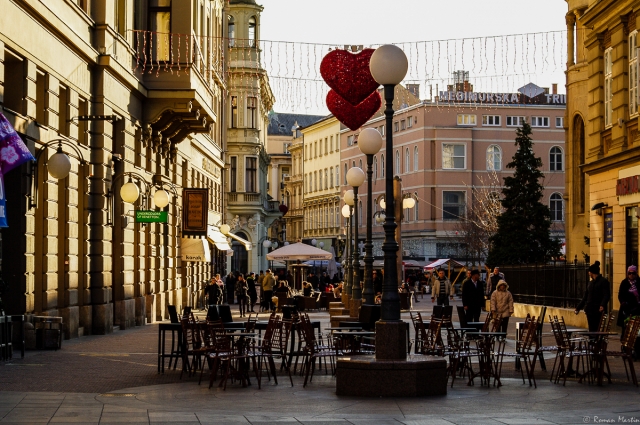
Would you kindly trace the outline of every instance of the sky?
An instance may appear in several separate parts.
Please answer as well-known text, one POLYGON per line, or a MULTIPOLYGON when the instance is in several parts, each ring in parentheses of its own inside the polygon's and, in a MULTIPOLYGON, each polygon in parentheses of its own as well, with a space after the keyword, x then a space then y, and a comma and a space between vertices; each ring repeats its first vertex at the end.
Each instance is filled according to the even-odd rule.
POLYGON ((470 71, 475 91, 513 91, 530 81, 544 87, 559 82, 559 93, 564 93, 564 63, 566 59, 566 34, 565 15, 568 9, 565 0, 538 0, 534 2, 521 0, 394 0, 390 1, 370 0, 257 0, 265 8, 261 14, 260 37, 263 42, 264 60, 277 101, 275 109, 283 112, 326 113, 323 98, 326 92, 318 71, 320 62, 331 46, 360 45, 371 47, 387 43, 406 43, 401 46, 409 58, 410 71, 405 81, 421 83, 421 97, 426 98, 428 92, 445 86, 452 70, 464 69, 470 71))

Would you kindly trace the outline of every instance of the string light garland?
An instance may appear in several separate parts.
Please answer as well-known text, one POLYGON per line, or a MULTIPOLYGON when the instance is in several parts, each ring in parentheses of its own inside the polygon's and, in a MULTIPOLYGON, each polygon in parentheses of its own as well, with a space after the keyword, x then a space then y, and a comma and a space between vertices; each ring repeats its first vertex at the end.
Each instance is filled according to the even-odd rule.
MULTIPOLYGON (((241 70, 240 83, 249 96, 254 89, 251 85, 252 78, 259 78, 264 70, 267 76, 276 101, 276 110, 302 113, 325 108, 324 101, 329 91, 320 74, 320 63, 326 54, 337 49, 354 50, 375 49, 379 45, 351 46, 337 46, 332 44, 261 40, 256 44, 255 40, 221 37, 201 37, 192 35, 134 30, 134 72, 139 75, 154 75, 158 78, 160 72, 179 73, 195 70, 206 78, 227 78, 241 70), (230 57, 225 70, 224 45, 229 43, 227 53, 230 57)), ((420 86, 420 98, 436 102, 440 91, 453 84, 453 72, 464 70, 469 73, 469 81, 474 91, 512 93, 528 83, 547 84, 563 77, 567 55, 566 30, 470 38, 392 43, 404 50, 409 60, 409 72, 402 85, 414 84, 420 86)), ((441 106, 455 109, 461 103, 453 101, 441 106)))

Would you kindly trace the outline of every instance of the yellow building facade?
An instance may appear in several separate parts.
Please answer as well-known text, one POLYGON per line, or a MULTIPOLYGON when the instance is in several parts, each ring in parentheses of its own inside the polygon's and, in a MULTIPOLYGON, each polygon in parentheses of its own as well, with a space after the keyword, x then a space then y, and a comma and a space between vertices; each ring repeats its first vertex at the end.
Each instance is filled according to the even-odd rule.
POLYGON ((626 268, 632 264, 638 265, 638 207, 640 200, 637 182, 640 175, 640 138, 638 132, 638 25, 637 14, 640 9, 640 1, 567 0, 569 10, 566 16, 568 35, 567 92, 567 114, 565 120, 567 144, 567 189, 565 195, 567 202, 567 259, 587 259, 591 262, 600 261, 602 274, 612 283, 613 309, 620 307, 617 298, 619 284, 626 276, 626 268))

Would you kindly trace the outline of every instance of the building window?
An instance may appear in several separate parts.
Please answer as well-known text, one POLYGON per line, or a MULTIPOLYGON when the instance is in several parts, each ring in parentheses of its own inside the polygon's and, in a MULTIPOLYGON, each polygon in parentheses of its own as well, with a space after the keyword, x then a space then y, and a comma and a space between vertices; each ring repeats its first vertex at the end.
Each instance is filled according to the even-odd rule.
POLYGON ((258 193, 257 186, 257 158, 253 157, 247 157, 246 160, 246 171, 245 192, 252 193, 258 193))
POLYGON ((520 127, 525 121, 525 117, 523 116, 507 116, 506 119, 506 125, 509 127, 520 127))
POLYGON ((149 0, 149 31, 155 35, 152 40, 153 46, 153 60, 160 61, 166 61, 170 60, 170 51, 171 15, 171 0, 149 0))
POLYGON ((318 144, 316 140, 314 143, 314 158, 317 158, 318 154, 318 148, 317 144, 318 144))
POLYGON ((228 33, 229 47, 234 47, 235 45, 235 22, 234 17, 230 15, 228 18, 228 33))
POLYGON ((405 130, 406 128, 406 122, 405 120, 401 120, 401 130, 405 130))
POLYGON ((419 169, 419 151, 417 146, 415 147, 414 148, 414 171, 418 171, 419 169))
POLYGON ((66 86, 60 85, 59 90, 58 107, 59 115, 58 113, 59 122, 58 129, 59 133, 65 136, 69 136, 69 125, 68 121, 69 113, 68 103, 69 105, 68 96, 68 90, 66 86))
POLYGON ((612 48, 608 48, 604 53, 604 103, 605 109, 605 126, 611 126, 612 124, 612 56, 612 48))
POLYGON ((455 221, 463 219, 465 216, 465 191, 443 191, 443 220, 450 221, 455 221))
POLYGON ((415 204, 414 207, 414 221, 416 221, 416 223, 419 219, 419 211, 418 207, 419 201, 417 192, 415 192, 414 195, 415 204))
POLYGON ((347 146, 352 146, 353 144, 354 139, 354 135, 349 135, 347 138, 347 146))
POLYGON ((378 178, 378 161, 376 156, 374 156, 373 161, 373 178, 376 179, 378 178))
POLYGON ((325 179, 324 186, 325 190, 328 189, 329 185, 328 175, 328 171, 326 168, 324 171, 325 179))
POLYGON ((238 111, 237 96, 231 96, 231 128, 237 128, 238 126, 238 111))
POLYGON ((363 165, 362 167, 363 163, 362 165, 362 160, 359 160, 359 168, 362 169, 363 169, 363 165))
POLYGON ((462 126, 472 126, 476 125, 476 115, 468 114, 458 114, 457 117, 457 125, 462 126))
POLYGON ((335 179, 335 186, 338 187, 339 187, 339 166, 336 166, 335 169, 335 174, 336 172, 335 179))
POLYGON ((385 178, 385 159, 384 154, 381 154, 381 159, 380 163, 381 171, 381 178, 385 178))
POLYGON ((493 171, 497 171, 501 170, 501 150, 499 146, 495 145, 491 145, 487 150, 487 170, 493 171))
POLYGON ((407 120, 407 127, 410 128, 413 126, 413 117, 408 117, 407 120))
POLYGON ((629 56, 628 54, 629 62, 629 114, 634 116, 638 111, 638 104, 637 100, 638 92, 638 66, 637 43, 637 31, 633 31, 629 36, 629 56))
POLYGON ((255 47, 256 45, 256 21, 255 17, 251 17, 249 20, 248 24, 249 26, 248 31, 248 35, 249 47, 255 47))
POLYGON ((400 174, 401 170, 400 163, 400 154, 398 150, 396 150, 395 155, 395 169, 397 174, 400 174))
POLYGON ((330 187, 333 188, 334 186, 334 172, 333 168, 334 167, 330 168, 330 187))
POLYGON ((397 122, 394 122, 394 132, 398 132, 399 130, 399 122, 395 121, 397 122))
POLYGON ((549 158, 550 166, 550 171, 563 171, 563 158, 562 151, 560 147, 555 146, 550 149, 550 160, 549 158))
POLYGON ((406 148, 405 151, 405 173, 409 173, 411 171, 410 168, 410 153, 408 148, 406 148))
POLYGON ((328 143, 329 145, 328 138, 325 138, 325 154, 326 156, 329 152, 329 148, 328 143))
POLYGON ((45 78, 46 80, 46 74, 38 69, 36 72, 36 114, 35 118, 38 123, 43 125, 47 125, 46 118, 46 92, 47 94, 45 78))
POLYGON ((230 192, 236 192, 237 190, 237 158, 236 156, 232 156, 231 158, 230 156, 230 192))
POLYGON ((348 184, 346 178, 347 173, 348 169, 348 166, 345 162, 344 167, 344 185, 347 185, 348 184))
POLYGON ((558 222, 563 222, 563 200, 561 194, 557 193, 553 193, 550 198, 550 203, 551 221, 558 222))
POLYGON ((3 104, 4 108, 9 109, 20 114, 24 113, 23 109, 24 87, 24 62, 21 57, 13 55, 10 51, 4 50, 4 95, 3 104))
POLYGON ((334 140, 333 136, 334 135, 330 136, 330 152, 333 152, 334 150, 334 140))
POLYGON ((380 133, 383 137, 385 134, 385 125, 382 125, 378 127, 379 134, 380 133))
POLYGON ((255 129, 257 128, 257 117, 256 113, 257 109, 257 97, 248 97, 247 102, 248 128, 255 129))
POLYGON ((563 128, 563 117, 556 117, 555 120, 555 124, 556 128, 563 128))
POLYGON ((531 119, 531 127, 549 127, 549 117, 537 116, 532 116, 531 119))
POLYGON ((443 169, 465 169, 465 145, 459 144, 443 144, 443 169))
POLYGON ((500 126, 500 116, 498 115, 483 115, 483 126, 500 126))

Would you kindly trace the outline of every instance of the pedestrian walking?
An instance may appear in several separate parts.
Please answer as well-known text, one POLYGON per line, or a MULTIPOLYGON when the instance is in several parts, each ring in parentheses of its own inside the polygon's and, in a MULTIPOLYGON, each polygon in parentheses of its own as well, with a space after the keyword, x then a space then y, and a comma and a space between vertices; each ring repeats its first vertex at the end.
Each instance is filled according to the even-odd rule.
POLYGON ((595 263, 589 266, 588 273, 591 279, 588 284, 583 298, 576 307, 575 312, 576 316, 583 307, 586 314, 590 333, 598 330, 601 314, 607 312, 610 295, 610 282, 600 274, 600 262, 596 261, 595 263))
POLYGON ((484 288, 485 282, 479 279, 480 278, 480 274, 479 270, 475 269, 471 271, 471 276, 470 280, 466 281, 462 289, 462 301, 465 312, 467 322, 475 322, 479 321, 482 306, 485 302, 484 293, 484 288))
POLYGON ((251 272, 247 278, 248 292, 250 311, 255 313, 254 308, 257 301, 257 293, 255 277, 255 273, 251 272))
POLYGON ((502 332, 507 332, 509 317, 514 314, 514 304, 512 295, 508 290, 508 284, 503 280, 499 280, 496 286, 496 290, 491 294, 490 309, 491 313, 496 317, 502 318, 499 331, 502 332))
POLYGON ((434 286, 432 290, 431 300, 432 302, 437 301, 437 306, 449 306, 449 298, 453 301, 453 295, 452 286, 449 280, 445 275, 444 270, 440 269, 438 272, 438 277, 434 281, 434 286))
POLYGON ((239 307, 240 317, 244 317, 247 310, 248 310, 247 303, 248 291, 248 287, 247 282, 242 274, 238 274, 237 280, 235 284, 235 294, 237 298, 239 307))

